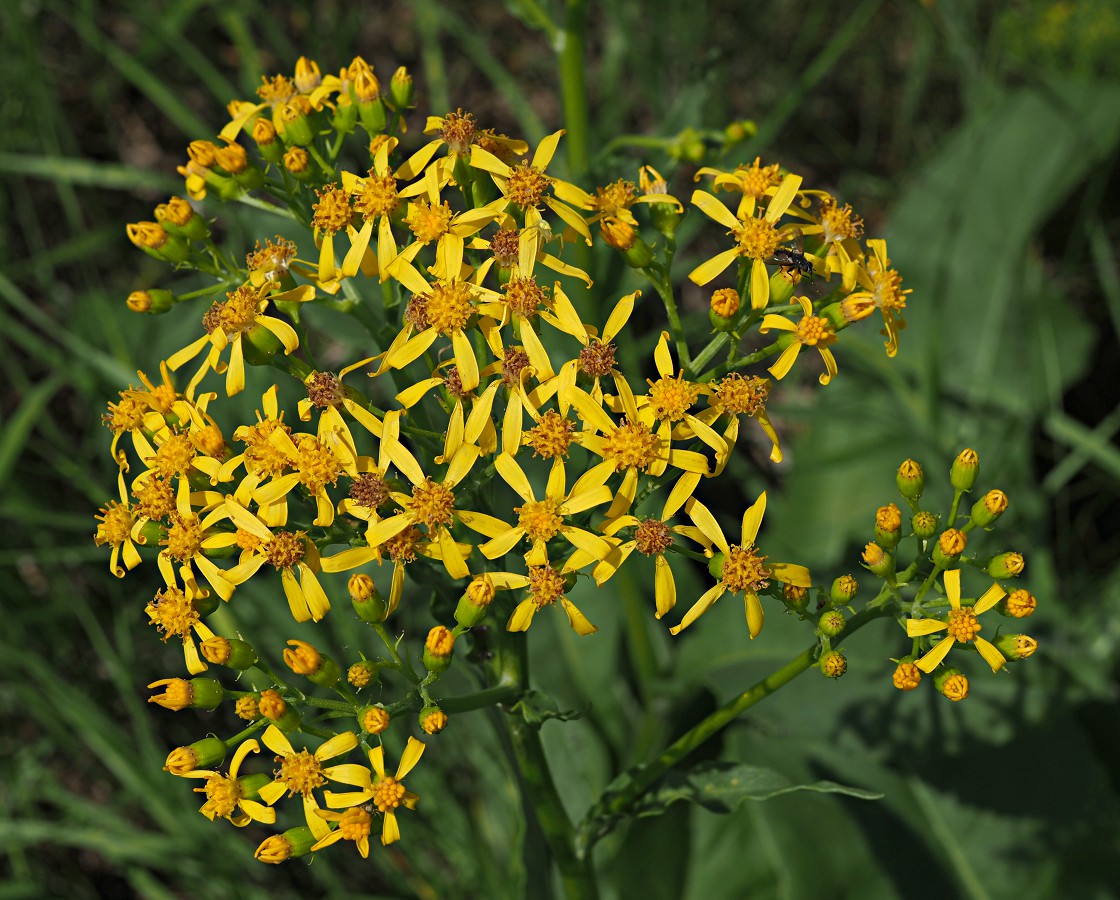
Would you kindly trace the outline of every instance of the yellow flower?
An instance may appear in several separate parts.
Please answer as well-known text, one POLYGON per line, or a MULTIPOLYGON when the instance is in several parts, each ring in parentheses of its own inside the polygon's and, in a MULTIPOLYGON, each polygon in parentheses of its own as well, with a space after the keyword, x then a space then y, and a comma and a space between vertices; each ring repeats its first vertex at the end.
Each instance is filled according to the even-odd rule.
POLYGON ((803 346, 813 346, 819 351, 827 371, 819 376, 819 382, 826 386, 837 371, 836 359, 829 348, 837 339, 834 328, 827 318, 814 315, 811 302, 806 297, 795 297, 803 311, 803 318, 796 324, 783 316, 767 313, 760 327, 760 333, 765 333, 772 329, 792 332, 795 338, 784 350, 777 360, 768 370, 779 381, 790 371, 803 346))
POLYGON ((566 471, 562 459, 554 459, 544 496, 538 500, 524 471, 512 456, 502 453, 494 461, 495 468, 504 481, 522 498, 525 504, 513 510, 519 515, 518 523, 478 548, 487 559, 496 559, 508 552, 522 540, 529 539, 532 548, 524 555, 528 566, 544 566, 548 564, 547 544, 555 537, 561 536, 574 547, 600 559, 606 557, 611 548, 610 544, 590 532, 567 523, 567 518, 612 500, 612 492, 605 482, 615 469, 610 462, 601 463, 583 474, 568 491, 566 485, 566 471))
POLYGON ((856 266, 856 279, 863 290, 849 295, 846 302, 854 302, 865 299, 871 302, 883 315, 885 327, 881 333, 888 337, 885 346, 888 357, 895 357, 898 347, 898 333, 907 326, 901 311, 906 307, 906 297, 912 289, 901 289, 901 275, 890 267, 885 240, 871 239, 866 242, 874 254, 865 266, 856 266))
POLYGON ((301 794, 306 823, 318 840, 326 837, 330 831, 326 822, 316 814, 319 807, 313 790, 324 786, 327 780, 336 780, 349 783, 354 771, 363 767, 350 764, 341 764, 324 768, 323 763, 348 753, 358 745, 357 735, 349 731, 337 734, 319 746, 313 754, 305 749, 297 752, 288 739, 275 725, 270 725, 262 736, 262 743, 275 753, 280 764, 274 780, 260 789, 259 796, 271 807, 283 796, 301 794))
MULTIPOLYGON (((620 298, 611 310, 600 335, 593 327, 581 323, 573 307, 570 313, 564 312, 565 331, 578 339, 583 347, 577 357, 564 363, 557 378, 556 388, 561 412, 566 414, 573 392, 578 390, 576 384, 578 376, 581 372, 592 379, 591 397, 598 405, 604 401, 600 379, 610 376, 619 395, 632 397, 632 392, 625 378, 615 365, 617 348, 615 340, 625 327, 632 313, 637 299, 641 297, 641 291, 636 291, 620 298)), ((564 295, 563 301, 572 306, 564 295)))
POLYGON ((224 512, 238 528, 237 534, 226 535, 226 546, 238 544, 244 547, 241 562, 226 573, 228 577, 247 580, 267 562, 280 571, 284 593, 296 622, 322 619, 330 609, 330 603, 315 574, 321 569, 317 547, 304 533, 280 530, 274 532, 257 516, 248 510, 232 496, 227 496, 224 503, 224 512))
MULTIPOLYGON (((395 811, 400 808, 415 809, 420 797, 404 787, 403 781, 422 756, 426 745, 411 736, 395 773, 391 776, 386 773, 383 745, 369 751, 371 770, 361 766, 349 766, 333 780, 359 787, 360 791, 343 793, 326 792, 326 803, 333 808, 352 808, 368 802, 373 804, 383 816, 381 843, 386 846, 400 839, 400 833, 395 811)), ((314 849, 318 849, 345 837, 340 828, 319 842, 314 849)), ((363 856, 368 853, 368 841, 363 856)))
MULTIPOLYGON (((586 221, 590 224, 605 218, 614 218, 635 227, 639 224, 630 210, 636 203, 661 203, 673 205, 678 213, 683 212, 683 204, 676 198, 663 191, 647 191, 639 193, 634 182, 620 179, 606 186, 596 188, 596 193, 588 198, 587 207, 596 213, 586 221)), ((643 187, 649 187, 649 179, 643 170, 642 175, 643 187)), ((664 180, 657 176, 663 185, 664 180)), ((656 175, 656 170, 651 170, 656 175)))
POLYGON ((777 463, 782 461, 783 456, 777 434, 766 412, 766 403, 771 384, 769 379, 753 376, 745 377, 734 371, 720 380, 706 385, 704 391, 708 396, 709 407, 696 415, 704 424, 713 425, 721 415, 728 415, 728 424, 722 435, 726 445, 726 452, 722 455, 717 452, 716 465, 712 476, 718 476, 724 469, 739 435, 740 416, 745 415, 755 419, 771 443, 770 461, 777 463))
POLYGON ((767 587, 771 578, 801 587, 811 587, 810 573, 805 567, 792 564, 767 562, 767 557, 761 556, 755 543, 766 505, 766 494, 764 491, 743 516, 739 544, 730 546, 712 513, 694 498, 685 504, 686 511, 700 530, 724 556, 719 582, 700 597, 688 611, 678 625, 670 629, 671 634, 677 635, 709 610, 722 595, 728 591, 744 594, 746 616, 749 632, 752 639, 762 630, 764 619, 764 612, 757 592, 767 587))
MULTIPOLYGON (((558 602, 565 613, 570 625, 576 633, 582 636, 593 634, 598 630, 566 596, 567 584, 565 577, 575 570, 572 559, 580 554, 579 550, 558 570, 548 565, 531 567, 525 575, 507 572, 488 572, 496 590, 528 588, 528 596, 518 604, 507 622, 506 630, 516 632, 528 630, 537 612, 545 607, 554 605, 558 602)), ((586 565, 586 561, 578 564, 586 565)))
POLYGON ((943 578, 945 591, 951 605, 946 621, 935 619, 907 619, 907 636, 916 637, 929 635, 941 631, 947 631, 947 635, 915 663, 923 672, 930 673, 941 663, 957 641, 974 643, 977 650, 994 672, 999 670, 1007 661, 993 644, 978 635, 982 627, 977 621, 977 617, 998 604, 1007 593, 995 582, 973 605, 961 606, 960 569, 945 571, 943 578))
POLYGON ((800 176, 791 174, 786 176, 769 201, 762 217, 753 214, 753 200, 745 194, 738 215, 732 214, 728 208, 712 194, 698 190, 692 195, 692 204, 718 223, 728 228, 728 233, 735 238, 736 246, 704 262, 690 273, 689 278, 698 285, 706 285, 723 272, 738 258, 751 259, 750 293, 752 309, 764 309, 769 302, 769 278, 766 262, 791 232, 790 228, 778 228, 777 223, 795 199, 802 180, 800 176))
POLYGON ((544 174, 554 155, 564 131, 560 130, 544 138, 537 147, 529 163, 511 166, 490 152, 476 145, 472 147, 470 165, 488 172, 505 200, 517 207, 524 213, 526 227, 535 227, 541 222, 540 207, 543 203, 564 222, 583 237, 588 245, 593 242, 586 221, 575 209, 587 208, 590 198, 580 187, 544 174))
POLYGON ((782 181, 779 163, 761 167, 760 156, 750 166, 741 164, 731 173, 709 167, 703 167, 697 170, 695 180, 708 175, 713 178, 713 186, 716 191, 722 189, 739 191, 743 196, 737 213, 740 218, 747 218, 754 215, 756 202, 761 197, 774 194, 782 181))
POLYGON ((668 525, 669 521, 691 496, 701 477, 698 473, 685 472, 673 486, 658 518, 639 519, 632 515, 625 515, 610 521, 604 530, 607 535, 614 536, 623 528, 634 527, 634 536, 611 550, 610 554, 602 560, 593 572, 596 582, 602 584, 620 568, 635 549, 644 556, 653 556, 655 563, 655 617, 659 619, 675 606, 677 594, 674 577, 666 555, 675 542, 674 533, 686 536, 708 547, 710 542, 697 527, 686 525, 668 525))
POLYGON ((200 602, 208 598, 208 592, 201 590, 192 578, 185 582, 185 590, 172 583, 163 590, 156 593, 154 598, 145 609, 151 623, 161 631, 161 639, 166 642, 173 636, 180 638, 183 648, 185 661, 189 674, 196 675, 209 668, 199 655, 194 638, 196 634, 203 641, 214 637, 213 632, 201 621, 200 602))
POLYGON ((120 501, 110 500, 101 508, 96 516, 98 523, 94 537, 94 543, 98 546, 108 544, 111 548, 109 568, 116 577, 123 578, 127 572, 136 567, 141 561, 141 557, 136 547, 136 543, 144 544, 143 538, 138 534, 135 539, 132 534, 133 527, 136 523, 136 513, 129 503, 123 470, 118 472, 118 482, 120 501))
POLYGON ((226 300, 215 303, 202 319, 207 334, 169 357, 168 364, 173 372, 195 358, 209 345, 205 360, 190 382, 188 389, 190 394, 209 369, 226 374, 226 392, 229 397, 243 390, 245 385, 243 340, 248 333, 258 329, 268 331, 278 340, 286 354, 292 353, 298 346, 298 337, 294 329, 281 319, 264 314, 269 302, 305 302, 314 296, 314 286, 306 285, 278 294, 271 294, 275 285, 269 281, 257 287, 247 283, 226 295, 226 300), (231 352, 228 367, 221 361, 221 356, 228 346, 231 352))
MULTIPOLYGON (((455 400, 445 437, 443 453, 433 461, 439 463, 451 459, 463 444, 476 445, 484 456, 496 451, 497 437, 491 415, 494 399, 503 379, 493 379, 479 396, 473 391, 465 390, 457 367, 445 363, 448 367, 446 374, 441 375, 438 370, 431 378, 419 381, 397 394, 395 399, 409 410, 434 388, 443 387, 455 400), (471 403, 471 413, 466 416, 464 402, 468 398, 471 403)), ((479 376, 494 375, 493 367, 487 367, 479 376)))
POLYGON ((491 146, 504 157, 520 156, 527 152, 528 146, 525 142, 496 135, 491 131, 478 129, 474 115, 461 109, 442 116, 429 116, 424 130, 424 134, 435 134, 439 136, 415 152, 396 172, 398 178, 410 179, 428 171, 439 189, 453 177, 455 167, 460 159, 468 160, 473 146, 485 144, 491 146), (429 165, 440 147, 447 147, 446 156, 429 165))
MULTIPOLYGON (((217 771, 196 769, 182 774, 185 778, 206 778, 206 783, 203 787, 195 788, 195 792, 204 793, 207 799, 199 811, 212 821, 216 818, 224 818, 237 827, 243 827, 254 821, 269 824, 275 823, 276 815, 275 810, 251 798, 258 792, 240 780, 238 774, 242 764, 250 752, 258 753, 260 748, 257 740, 249 739, 239 746, 230 764, 228 774, 224 775, 217 771)), ((255 781, 269 776, 249 776, 255 781)))

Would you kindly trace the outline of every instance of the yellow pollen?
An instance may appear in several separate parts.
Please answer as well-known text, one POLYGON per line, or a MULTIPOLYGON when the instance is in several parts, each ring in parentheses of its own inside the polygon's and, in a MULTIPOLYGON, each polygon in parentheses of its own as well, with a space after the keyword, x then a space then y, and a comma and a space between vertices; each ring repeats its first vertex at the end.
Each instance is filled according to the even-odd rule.
POLYGON ((507 196, 516 205, 522 209, 535 208, 540 205, 544 192, 552 181, 537 168, 527 164, 523 163, 511 168, 507 188, 507 196))
POLYGON ((535 314, 540 306, 548 301, 548 292, 546 288, 541 288, 533 277, 527 278, 512 278, 507 286, 503 299, 506 305, 514 315, 527 318, 535 314))
POLYGON ((762 196, 769 187, 778 185, 781 180, 780 167, 777 163, 763 168, 760 164, 760 157, 756 157, 754 163, 749 166, 739 165, 732 174, 739 180, 739 188, 743 194, 757 198, 762 196))
POLYGON ((710 300, 711 310, 723 318, 732 318, 738 311, 741 304, 741 299, 738 291, 732 288, 721 288, 714 291, 710 300))
POLYGON ((921 680, 922 674, 921 670, 912 662, 902 662, 898 664, 892 678, 892 682, 897 689, 904 691, 908 691, 917 688, 921 680))
POLYGON ((156 593, 154 600, 145 609, 152 623, 162 634, 162 640, 167 641, 173 634, 185 640, 189 637, 192 627, 200 618, 192 603, 180 588, 169 586, 164 590, 156 593))
POLYGON ((270 720, 275 721, 283 717, 287 710, 287 705, 278 692, 272 689, 262 691, 258 703, 259 713, 270 720))
POLYGON ((682 374, 676 377, 663 377, 656 382, 649 382, 649 402, 657 418, 662 421, 675 422, 683 419, 688 410, 695 402, 700 390, 699 386, 685 380, 682 374))
POLYGON ((96 545, 100 546, 106 544, 116 547, 122 545, 129 537, 135 518, 128 504, 117 501, 109 501, 100 511, 96 517, 99 521, 94 539, 96 545))
POLYGON ((1021 588, 1014 591, 1006 598, 1005 605, 1007 612, 1014 617, 1021 618, 1028 617, 1035 611, 1037 604, 1036 598, 1025 589, 1021 588))
POLYGON ((528 570, 530 596, 539 610, 540 608, 552 604, 564 594, 564 578, 558 571, 549 566, 531 566, 528 570))
POLYGON ((731 232, 738 242, 738 254, 753 259, 767 259, 771 257, 781 242, 781 238, 776 228, 768 221, 762 218, 753 217, 743 221, 741 227, 731 232))
POLYGON ((258 699, 251 695, 238 698, 235 702, 234 712, 237 717, 246 721, 252 721, 260 717, 261 713, 258 699))
POLYGON ((901 290, 901 275, 892 268, 881 272, 873 259, 869 265, 868 270, 873 286, 872 293, 875 306, 883 310, 891 311, 904 309, 906 305, 906 295, 911 293, 911 289, 901 290))
POLYGON ((204 814, 208 812, 218 818, 228 818, 236 811, 238 802, 244 797, 244 790, 237 780, 224 775, 215 775, 208 778, 204 786, 200 788, 194 788, 195 792, 205 793, 207 799, 201 810, 204 814))
POLYGON ((769 574, 764 565, 766 557, 758 555, 755 545, 746 546, 732 545, 729 554, 723 564, 721 571, 721 581, 729 590, 742 593, 748 591, 759 592, 767 587, 769 574))
POLYGON ((227 294, 227 299, 213 304, 203 317, 203 325, 208 334, 219 330, 228 337, 250 330, 256 323, 261 298, 256 289, 250 285, 244 285, 227 294))
POLYGON ((472 315, 472 291, 470 285, 458 280, 438 282, 428 294, 424 295, 426 320, 429 326, 446 335, 450 336, 453 332, 463 330, 472 315))
POLYGON ((460 154, 466 152, 474 140, 476 129, 476 120, 472 114, 459 109, 455 112, 449 113, 443 117, 443 125, 440 131, 440 137, 448 146, 451 153, 460 154))
POLYGON ((605 187, 596 188, 596 194, 591 201, 591 207, 609 216, 617 216, 619 212, 630 209, 636 197, 636 188, 633 182, 621 179, 605 187))
POLYGON ((295 567, 303 558, 306 551, 304 543, 305 532, 276 531, 264 547, 267 554, 269 563, 278 569, 295 567))
POLYGON ((117 435, 136 428, 142 425, 147 406, 143 401, 136 397, 128 396, 122 393, 120 403, 108 403, 108 411, 103 418, 105 425, 117 435))
POLYGON ((187 434, 178 433, 170 436, 157 450, 155 457, 146 460, 151 467, 165 477, 176 475, 184 476, 190 471, 192 463, 198 453, 187 434))
POLYGON ((164 519, 175 509, 175 491, 170 483, 157 477, 151 477, 133 490, 133 494, 137 501, 137 511, 142 515, 151 519, 164 519))
POLYGON ((563 519, 557 512, 559 504, 550 498, 540 501, 527 503, 523 506, 515 508, 514 512, 519 514, 519 525, 532 540, 548 541, 558 533, 563 524, 563 519))
POLYGON ((422 539, 422 533, 416 528, 411 526, 381 545, 395 563, 408 564, 415 561, 417 554, 417 546, 422 539))
POLYGON ((731 373, 717 384, 710 404, 723 412, 753 416, 764 411, 770 388, 769 380, 756 376, 745 377, 737 373, 731 373))
POLYGON ((674 543, 674 537, 668 526, 661 520, 651 518, 643 521, 638 525, 634 536, 636 549, 641 553, 648 556, 661 554, 668 550, 674 543))
POLYGON ((832 326, 827 318, 809 315, 802 318, 796 328, 796 337, 801 344, 809 346, 827 345, 835 341, 836 337, 832 326))
POLYGON ((372 707, 362 716, 362 727, 367 733, 374 734, 382 733, 386 729, 390 723, 390 715, 382 707, 372 707))
POLYGON ((306 437, 299 443, 296 465, 301 483, 313 494, 319 493, 329 484, 335 484, 342 469, 342 464, 329 448, 314 438, 306 437))
POLYGON ((616 471, 633 467, 647 471, 657 459, 661 441, 648 427, 640 423, 624 422, 604 441, 603 456, 614 463, 616 471))
POLYGON ((415 521, 424 524, 431 530, 440 525, 447 526, 452 525, 454 496, 451 490, 429 477, 422 483, 414 487, 408 509, 415 521))
POLYGON ((276 477, 283 473, 290 465, 289 459, 283 451, 269 440, 269 436, 279 428, 290 435, 290 428, 279 420, 273 419, 265 419, 243 431, 240 438, 247 444, 245 456, 247 470, 252 474, 264 477, 276 477))
POLYGON ((343 190, 336 187, 333 183, 317 191, 319 199, 313 206, 314 212, 312 222, 313 226, 321 232, 330 235, 343 230, 350 221, 352 211, 349 202, 349 195, 343 190))
POLYGON ((849 204, 839 207, 834 198, 828 198, 822 202, 820 214, 820 223, 823 229, 822 236, 826 243, 837 243, 849 238, 856 238, 863 234, 863 220, 855 214, 849 204))
POLYGON ((526 442, 533 450, 535 456, 546 458, 566 457, 575 434, 575 423, 553 410, 548 410, 541 417, 537 424, 526 433, 526 442))
POLYGON ((436 241, 450 230, 450 224, 453 213, 448 203, 434 204, 422 199, 411 204, 409 213, 405 220, 411 230, 420 242, 425 243, 436 241))
POLYGON ((393 777, 388 775, 376 781, 373 787, 373 795, 372 800, 379 811, 383 813, 394 810, 400 806, 403 801, 406 790, 402 783, 398 781, 393 777))
POLYGON ((343 812, 338 824, 339 831, 345 840, 356 841, 369 837, 371 830, 371 818, 368 812, 360 806, 348 809, 343 812))
POLYGON ((382 216, 392 215, 397 209, 400 203, 395 178, 388 174, 381 176, 376 175, 371 171, 369 177, 356 184, 353 202, 354 209, 360 213, 366 221, 382 216))
POLYGON ((948 634, 957 640, 963 642, 971 641, 982 628, 971 608, 964 607, 960 609, 950 611, 948 617, 948 634))
POLYGON ((296 89, 289 79, 282 75, 277 74, 270 79, 262 75, 262 83, 257 90, 257 95, 265 102, 275 106, 286 102, 296 95, 296 89))
POLYGON ((958 702, 967 698, 969 694, 969 683, 967 678, 960 674, 955 674, 948 677, 943 684, 940 691, 951 701, 958 702))
POLYGON ((275 778, 287 786, 291 794, 300 794, 308 798, 314 789, 326 783, 320 761, 305 749, 278 758, 281 764, 279 771, 275 773, 275 778))
POLYGON ((159 543, 166 547, 169 556, 181 562, 186 562, 200 553, 203 536, 200 521, 196 516, 183 517, 177 513, 171 516, 171 525, 168 530, 166 538, 159 543))
POLYGON ((949 528, 939 538, 939 548, 946 557, 957 556, 964 551, 967 542, 967 538, 966 534, 956 529, 949 528))
POLYGON ((601 342, 597 338, 579 352, 578 363, 579 369, 593 377, 603 377, 609 375, 615 364, 615 356, 616 348, 614 344, 601 342))

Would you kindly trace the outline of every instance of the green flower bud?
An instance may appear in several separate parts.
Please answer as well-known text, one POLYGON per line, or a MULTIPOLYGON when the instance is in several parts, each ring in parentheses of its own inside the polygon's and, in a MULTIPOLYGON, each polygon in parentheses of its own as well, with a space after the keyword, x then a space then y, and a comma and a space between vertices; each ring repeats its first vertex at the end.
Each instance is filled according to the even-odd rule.
POLYGON ((364 128, 372 135, 383 133, 388 121, 386 109, 382 101, 378 99, 367 102, 358 102, 359 117, 364 128))
POLYGON ((161 289, 153 289, 145 291, 135 291, 130 294, 126 302, 127 307, 134 312, 156 315, 166 313, 176 302, 173 294, 169 291, 161 289))
POLYGON ((279 164, 283 157, 284 149, 271 118, 262 116, 255 119, 252 126, 251 134, 263 158, 270 163, 279 164))
POLYGON ((1009 593, 997 606, 997 611, 1003 616, 1013 618, 1025 618, 1033 614, 1037 606, 1037 600, 1027 589, 1019 588, 1009 593))
POLYGON ((390 98, 395 109, 400 110, 411 108, 413 104, 415 92, 413 80, 405 67, 401 66, 394 73, 390 82, 390 98))
POLYGON ((912 518, 912 527, 916 536, 923 540, 927 540, 932 537, 937 532, 938 524, 938 518, 933 514, 927 511, 919 511, 912 518))
POLYGON ((681 218, 681 214, 673 204, 667 203, 654 203, 649 205, 650 219, 656 230, 670 239, 674 236, 681 218))
POLYGON ((934 563, 939 567, 944 568, 957 561, 967 545, 967 536, 964 532, 950 527, 942 533, 933 549, 932 558, 934 563))
POLYGON ((972 506, 969 519, 977 526, 986 528, 993 524, 1007 509, 1008 501, 1006 494, 999 490, 991 490, 985 494, 983 498, 972 506))
POLYGON ((845 606, 850 604, 858 589, 858 583, 854 577, 850 575, 845 575, 834 580, 830 590, 830 601, 833 606, 845 606))
POLYGON ((770 295, 769 304, 773 306, 781 305, 787 303, 793 295, 795 285, 793 281, 785 275, 780 268, 770 276, 770 295))
POLYGON ((921 465, 912 459, 908 459, 900 465, 896 478, 896 482, 899 491, 906 499, 916 500, 920 497, 924 489, 924 475, 921 465))
POLYGON ((796 612, 801 612, 808 606, 808 589, 803 587, 786 583, 783 586, 783 600, 788 608, 796 612))
POLYGON ((318 840, 308 826, 299 826, 287 830, 281 834, 268 837, 261 843, 255 852, 255 858, 261 862, 271 864, 279 864, 289 859, 301 857, 310 852, 311 848, 318 840))
POLYGON ((862 555, 862 562, 872 573, 881 578, 888 578, 893 576, 895 569, 895 562, 893 554, 886 553, 877 543, 871 542, 866 545, 862 555))
POLYGON ((234 176, 235 181, 246 191, 258 190, 264 183, 265 178, 264 173, 261 169, 254 165, 250 165, 246 169, 234 176))
POLYGON ((336 131, 342 134, 351 134, 355 129, 358 118, 358 108, 356 103, 352 102, 345 104, 341 104, 337 106, 332 117, 331 124, 336 131))
POLYGON ((197 677, 189 680, 178 678, 161 679, 147 686, 151 688, 163 687, 165 692, 149 697, 149 702, 153 702, 167 709, 178 711, 189 707, 197 709, 210 710, 216 709, 224 697, 224 691, 220 683, 214 679, 197 677))
POLYGON ((1030 657, 1037 649, 1038 645, 1037 641, 1028 635, 1020 634, 1002 634, 994 638, 992 642, 1003 656, 1009 661, 1018 661, 1030 657))
POLYGON ((314 136, 307 112, 300 103, 299 97, 284 104, 280 109, 278 116, 283 140, 288 145, 308 146, 312 143, 314 136))
POLYGON ((330 657, 319 653, 317 649, 308 643, 300 640, 288 640, 288 646, 283 652, 284 663, 295 673, 306 677, 314 683, 326 688, 334 686, 340 679, 341 675, 339 667, 330 657))
POLYGON ((986 573, 997 580, 1001 580, 1019 576, 1025 567, 1025 561, 1022 555, 1016 552, 1005 552, 991 558, 986 568, 986 573))
POLYGON ((827 677, 835 679, 842 677, 846 673, 847 665, 846 659, 843 654, 835 650, 831 650, 821 655, 818 665, 821 672, 827 677))
POLYGON ((386 620, 388 613, 388 605, 382 598, 373 581, 367 574, 355 574, 349 579, 348 588, 354 610, 363 621, 372 624, 376 624, 386 620))
POLYGON ((950 482, 956 491, 970 491, 978 475, 979 463, 978 455, 971 448, 966 448, 955 458, 950 471, 950 482))
POLYGON ((455 637, 453 633, 443 625, 437 625, 430 630, 426 639, 422 659, 424 666, 431 672, 438 674, 444 672, 450 665, 454 649, 455 637))
POLYGON ((390 715, 381 705, 369 705, 360 710, 357 717, 359 725, 364 732, 370 734, 379 734, 385 731, 390 723, 390 715))
POLYGON ((448 720, 448 716, 435 704, 424 707, 421 711, 418 718, 421 729, 427 734, 432 735, 440 733, 446 727, 448 720))
POLYGON ((841 610, 835 609, 831 609, 823 612, 818 619, 817 625, 818 631, 822 636, 829 638, 835 637, 842 633, 846 625, 846 618, 841 610))
POLYGON ((901 512, 897 504, 891 503, 878 509, 876 515, 876 523, 874 531, 877 542, 887 550, 897 546, 901 537, 901 512))
POLYGON ((182 776, 191 771, 199 769, 211 769, 219 765, 224 761, 226 753, 226 745, 220 738, 208 737, 184 747, 177 748, 168 754, 163 769, 173 775, 182 776))
POLYGON ((202 642, 201 647, 202 656, 209 662, 218 665, 222 665, 240 671, 246 670, 256 664, 258 656, 253 647, 243 640, 214 636, 202 642))
POLYGON ((489 575, 485 573, 474 578, 460 598, 456 608, 454 616, 457 624, 464 629, 471 628, 483 620, 495 593, 493 582, 489 575))
POLYGON ((969 693, 969 681, 956 667, 940 667, 934 675, 934 685, 937 690, 953 702, 958 702, 967 698, 969 693))

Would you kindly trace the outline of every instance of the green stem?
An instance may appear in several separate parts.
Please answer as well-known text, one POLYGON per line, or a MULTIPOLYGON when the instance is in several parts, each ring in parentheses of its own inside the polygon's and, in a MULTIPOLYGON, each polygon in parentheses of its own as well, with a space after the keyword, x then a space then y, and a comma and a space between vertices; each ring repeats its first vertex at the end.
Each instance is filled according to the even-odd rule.
POLYGON ((663 300, 670 328, 678 354, 678 365, 687 369, 693 369, 690 352, 686 341, 671 282, 668 277, 666 272, 659 267, 646 269, 642 271, 654 285, 663 300))
MULTIPOLYGON (((607 834, 615 821, 625 815, 630 806, 668 771, 750 708, 813 666, 819 654, 820 644, 815 642, 790 661, 709 715, 668 747, 651 762, 631 772, 632 776, 626 785, 600 804, 600 814, 580 827, 578 850, 585 856, 598 840, 607 834)), ((884 606, 876 609, 865 609, 851 619, 842 633, 833 640, 837 644, 871 621, 893 614, 893 608, 884 606)))
POLYGON ((259 199, 247 194, 244 194, 237 198, 237 202, 281 216, 295 220, 300 221, 298 216, 288 208, 279 206, 259 199))
POLYGON ((522 691, 518 685, 500 685, 460 696, 439 699, 439 704, 442 709, 449 714, 467 712, 501 704, 506 704, 516 699, 522 691))
MULTIPOLYGON (((506 717, 525 798, 532 807, 559 872, 565 895, 570 900, 598 900, 598 890, 589 856, 577 856, 574 827, 563 805, 548 765, 538 730, 515 713, 506 717)), ((524 637, 519 635, 502 653, 503 675, 513 675, 517 692, 527 691, 529 684, 528 662, 524 637)))
POLYGON ((701 374, 707 366, 721 349, 729 342, 730 338, 728 332, 719 332, 701 351, 694 359, 689 369, 689 375, 694 378, 701 374))
POLYGON ((560 58, 561 87, 565 122, 567 133, 567 155, 571 177, 578 179, 585 175, 589 168, 589 132, 585 70, 585 53, 587 0, 567 0, 564 30, 555 39, 560 58))

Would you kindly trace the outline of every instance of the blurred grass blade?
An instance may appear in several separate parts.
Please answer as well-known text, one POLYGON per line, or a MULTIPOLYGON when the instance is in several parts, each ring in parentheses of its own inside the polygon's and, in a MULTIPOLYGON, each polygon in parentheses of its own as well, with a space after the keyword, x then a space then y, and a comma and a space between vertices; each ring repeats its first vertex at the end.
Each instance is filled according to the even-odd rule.
POLYGON ((100 162, 80 158, 11 153, 0 153, 0 173, 40 178, 58 183, 80 185, 111 189, 176 191, 182 188, 181 181, 166 174, 139 169, 127 166, 100 162))
POLYGON ((57 373, 27 391, 14 413, 3 423, 4 427, 0 439, 0 491, 3 491, 5 485, 28 442, 29 438, 37 423, 43 415, 49 402, 64 383, 63 375, 57 373))

